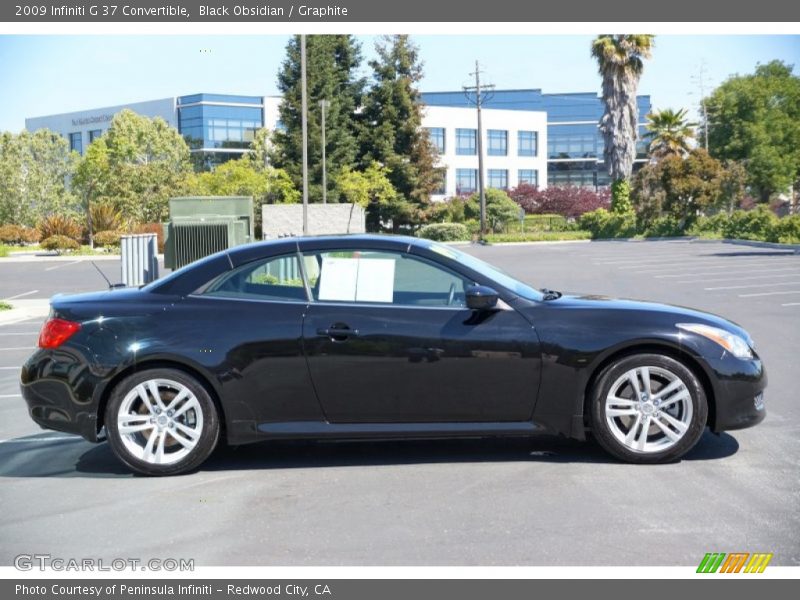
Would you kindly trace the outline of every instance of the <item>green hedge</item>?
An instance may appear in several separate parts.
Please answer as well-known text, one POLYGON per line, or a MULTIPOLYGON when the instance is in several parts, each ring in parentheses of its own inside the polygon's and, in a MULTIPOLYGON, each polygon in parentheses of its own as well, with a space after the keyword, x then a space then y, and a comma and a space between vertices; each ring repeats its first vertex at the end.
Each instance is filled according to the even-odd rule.
POLYGON ((464 224, 456 223, 437 223, 424 226, 417 233, 418 237, 438 241, 464 241, 472 239, 469 229, 464 224))
POLYGON ((692 235, 731 239, 739 239, 783 243, 800 244, 800 215, 794 215, 778 218, 767 206, 760 206, 752 210, 747 211, 741 210, 733 211, 730 215, 722 213, 709 217, 700 217, 686 233, 692 235))
POLYGON ((591 239, 591 234, 587 231, 536 231, 520 233, 503 233, 487 234, 486 240, 491 243, 514 242, 558 241, 566 241, 591 239))
POLYGON ((623 213, 611 212, 603 208, 600 208, 582 215, 579 220, 580 229, 590 232, 592 239, 626 238, 633 237, 636 233, 636 219, 635 215, 632 211, 623 213))
POLYGON ((54 235, 47 238, 40 243, 41 247, 46 250, 77 250, 81 248, 78 242, 73 239, 63 235, 54 235))

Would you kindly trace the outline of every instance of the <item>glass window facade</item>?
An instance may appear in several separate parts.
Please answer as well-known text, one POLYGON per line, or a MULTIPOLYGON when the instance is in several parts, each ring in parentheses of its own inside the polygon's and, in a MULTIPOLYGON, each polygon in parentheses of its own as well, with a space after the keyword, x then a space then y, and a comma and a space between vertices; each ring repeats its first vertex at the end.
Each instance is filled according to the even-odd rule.
POLYGON ((75 132, 69 134, 69 140, 70 150, 75 151, 82 154, 83 150, 82 143, 82 136, 81 132, 75 132))
POLYGON ((487 184, 489 188, 504 189, 504 190, 508 188, 508 170, 504 169, 488 169, 488 180, 487 184))
POLYGON ((518 131, 518 156, 536 157, 538 153, 538 134, 534 131, 518 131))
POLYGON ((456 131, 456 155, 477 155, 477 133, 475 129, 466 129, 458 128, 456 131))
POLYGON ((102 131, 102 130, 97 129, 99 130, 90 130, 88 133, 89 139, 89 143, 92 143, 93 141, 101 136, 103 132, 102 131))
POLYGON ((262 101, 261 97, 248 97, 200 94, 180 97, 178 101, 178 112, 179 130, 186 140, 191 149, 247 149, 254 138, 256 131, 264 124, 262 101))
POLYGON ((427 129, 432 143, 437 150, 437 152, 441 155, 445 154, 446 150, 446 141, 445 143, 446 132, 445 128, 436 127, 432 127, 427 129))
POLYGON ((518 185, 528 184, 529 185, 538 186, 538 170, 534 169, 522 169, 518 171, 518 185))
POLYGON ((477 189, 477 184, 478 174, 477 169, 456 169, 456 194, 469 194, 475 192, 477 189))
POLYGON ((507 156, 508 152, 508 132, 505 130, 499 130, 489 129, 487 132, 487 154, 491 156, 507 156))

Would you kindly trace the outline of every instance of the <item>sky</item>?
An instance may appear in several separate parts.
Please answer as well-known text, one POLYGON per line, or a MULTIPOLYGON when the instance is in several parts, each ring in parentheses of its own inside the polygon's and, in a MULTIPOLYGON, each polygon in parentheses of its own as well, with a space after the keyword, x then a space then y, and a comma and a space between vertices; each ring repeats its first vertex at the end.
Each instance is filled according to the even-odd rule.
MULTIPOLYGON (((224 36, 193 35, 159 36, 40 35, 28 36, 0 35, 0 130, 19 132, 26 118, 202 92, 253 95, 277 95, 276 75, 284 58, 288 35, 224 36)), ((476 59, 480 60, 485 80, 499 88, 540 88, 546 93, 588 92, 600 90, 600 79, 589 49, 592 36, 500 35, 418 35, 412 37, 419 47, 426 75, 420 86, 423 91, 455 90, 468 83, 476 59)), ((640 83, 639 94, 649 94, 654 108, 688 108, 694 116, 700 97, 699 74, 702 70, 707 91, 732 75, 751 73, 757 64, 776 59, 795 65, 795 73, 800 74, 800 36, 772 35, 714 35, 696 36, 660 35, 640 83)), ((367 60, 374 56, 375 36, 357 36, 367 60)), ((370 75, 366 59, 362 69, 364 75, 370 75)))

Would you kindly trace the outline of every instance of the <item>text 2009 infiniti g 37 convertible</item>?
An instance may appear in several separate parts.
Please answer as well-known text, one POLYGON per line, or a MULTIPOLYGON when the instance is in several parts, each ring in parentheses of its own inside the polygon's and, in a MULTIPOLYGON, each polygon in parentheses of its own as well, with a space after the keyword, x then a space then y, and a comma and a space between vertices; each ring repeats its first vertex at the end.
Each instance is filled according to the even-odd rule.
POLYGON ((714 315, 671 306, 535 290, 480 260, 447 246, 412 238, 364 235, 290 239, 247 245, 212 255, 142 288, 55 297, 36 352, 23 367, 20 384, 32 418, 43 427, 73 433, 98 442, 103 426, 116 456, 133 470, 154 475, 176 474, 199 467, 221 440, 233 444, 280 438, 359 438, 527 435, 545 431, 584 440, 589 431, 610 454, 629 462, 652 463, 678 459, 696 444, 706 426, 715 432, 752 426, 764 419, 765 371, 745 330, 714 315))

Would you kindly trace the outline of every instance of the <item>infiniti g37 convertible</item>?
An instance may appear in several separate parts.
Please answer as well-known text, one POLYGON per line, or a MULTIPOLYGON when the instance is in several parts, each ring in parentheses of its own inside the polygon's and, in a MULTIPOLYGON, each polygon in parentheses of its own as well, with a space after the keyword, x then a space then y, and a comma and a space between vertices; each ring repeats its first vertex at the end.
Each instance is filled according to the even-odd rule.
POLYGON ((142 288, 55 297, 36 350, 21 370, 21 388, 32 418, 42 427, 78 434, 93 442, 107 437, 115 455, 132 470, 151 475, 177 474, 197 468, 221 441, 234 445, 278 438, 365 438, 529 435, 546 431, 582 440, 590 434, 614 457, 637 464, 675 461, 696 445, 706 426, 715 432, 749 427, 763 421, 766 374, 747 331, 717 316, 678 307, 533 289, 494 267, 448 246, 414 238, 360 235, 355 236, 292 238, 237 247, 200 260, 142 288))

